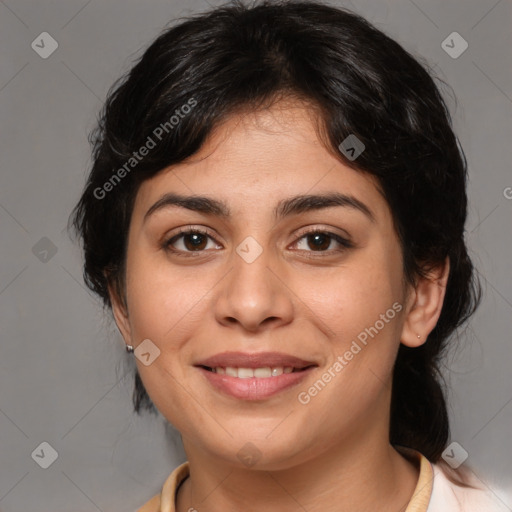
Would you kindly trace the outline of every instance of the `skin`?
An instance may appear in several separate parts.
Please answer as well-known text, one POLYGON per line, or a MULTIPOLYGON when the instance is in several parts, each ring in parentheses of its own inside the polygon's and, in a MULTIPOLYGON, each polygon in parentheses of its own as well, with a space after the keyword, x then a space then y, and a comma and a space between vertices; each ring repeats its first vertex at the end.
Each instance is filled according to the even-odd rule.
POLYGON ((186 161, 166 169, 141 185, 136 198, 129 231, 126 268, 125 308, 111 290, 115 320, 126 342, 135 346, 148 337, 162 352, 148 367, 137 360, 138 369, 149 395, 161 413, 180 431, 190 466, 190 475, 177 494, 177 511, 261 510, 272 511, 348 511, 401 510, 409 502, 418 478, 418 468, 389 444, 389 417, 393 363, 400 343, 413 347, 423 343, 440 315, 449 268, 447 263, 413 285, 404 284, 401 249, 390 210, 373 177, 346 166, 319 142, 312 111, 297 101, 281 101, 263 111, 234 115, 218 126, 197 154, 186 161), (304 382, 267 399, 254 402, 232 398, 214 389, 193 363, 224 351, 260 352, 276 350, 318 363, 304 382), (297 400, 298 392, 307 391, 364 330, 373 325, 396 302, 404 308, 305 406, 297 400), (305 212, 275 221, 272 211, 278 201, 296 195, 335 192, 351 195, 369 207, 374 220, 355 208, 337 206, 305 212), (225 201, 233 213, 229 220, 171 205, 143 219, 150 207, 166 193, 201 195, 225 201), (165 242, 189 226, 208 230, 211 239, 203 236, 202 253, 194 252, 190 237, 176 239, 173 248, 194 257, 181 256, 165 248, 165 242), (348 237, 354 246, 346 249, 331 238, 320 251, 304 233, 306 229, 348 237), (237 254, 236 247, 249 235, 263 248, 260 256, 249 264, 237 254), (255 465, 247 468, 236 455, 247 442, 254 444, 262 455, 255 465))

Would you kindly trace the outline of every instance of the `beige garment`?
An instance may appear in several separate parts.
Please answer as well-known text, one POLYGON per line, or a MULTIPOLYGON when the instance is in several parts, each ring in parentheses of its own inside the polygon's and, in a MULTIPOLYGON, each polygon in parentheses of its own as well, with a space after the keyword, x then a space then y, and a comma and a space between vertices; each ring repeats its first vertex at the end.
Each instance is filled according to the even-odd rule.
MULTIPOLYGON (((175 506, 177 490, 179 486, 189 475, 189 463, 185 462, 174 470, 167 479, 164 484, 161 493, 156 495, 150 500, 137 510, 137 512, 175 512, 175 506)), ((411 500, 404 512, 427 512, 427 509, 432 491, 433 475, 433 468, 428 459, 419 453, 407 450, 418 461, 420 468, 419 478, 411 500)), ((399 451, 405 451, 401 447, 399 451)))

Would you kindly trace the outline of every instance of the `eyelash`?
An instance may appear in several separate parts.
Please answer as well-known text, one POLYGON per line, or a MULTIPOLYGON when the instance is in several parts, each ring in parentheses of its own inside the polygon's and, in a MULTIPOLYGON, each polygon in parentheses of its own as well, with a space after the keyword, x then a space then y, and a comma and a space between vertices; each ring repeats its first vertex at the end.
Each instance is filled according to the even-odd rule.
MULTIPOLYGON (((185 235, 198 234, 205 236, 212 239, 216 243, 218 242, 211 236, 209 232, 200 228, 183 228, 179 232, 163 242, 163 249, 183 257, 195 257, 199 256, 207 250, 193 251, 185 251, 172 248, 172 244, 185 235)), ((354 247, 354 244, 349 240, 337 234, 331 232, 318 229, 312 229, 301 233, 294 245, 304 238, 310 235, 319 234, 327 235, 330 239, 334 240, 340 244, 341 248, 332 250, 322 251, 303 251, 305 252, 325 254, 330 255, 334 252, 340 253, 346 250, 354 247)), ((307 257, 316 258, 316 256, 311 255, 307 257)))

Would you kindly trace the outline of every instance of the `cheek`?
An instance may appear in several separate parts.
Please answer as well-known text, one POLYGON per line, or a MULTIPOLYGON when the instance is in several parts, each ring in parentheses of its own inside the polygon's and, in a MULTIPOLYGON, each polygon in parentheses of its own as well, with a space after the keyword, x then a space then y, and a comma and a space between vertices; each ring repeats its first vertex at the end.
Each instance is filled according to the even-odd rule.
POLYGON ((191 423, 186 419, 200 415, 201 411, 191 397, 195 393, 187 386, 187 362, 190 358, 190 348, 187 342, 204 320, 204 309, 207 297, 208 283, 186 278, 154 265, 148 260, 138 261, 134 258, 129 269, 130 281, 127 285, 128 305, 130 316, 130 326, 136 344, 148 338, 161 350, 158 356, 148 367, 136 359, 138 371, 147 392, 159 411, 182 432, 189 432, 191 423))
POLYGON ((360 428, 364 418, 372 414, 386 414, 387 403, 385 398, 387 393, 399 344, 403 309, 401 289, 390 276, 390 272, 384 267, 361 266, 358 270, 346 268, 338 271, 307 296, 304 288, 305 302, 314 313, 318 325, 329 326, 330 337, 322 346, 329 355, 327 363, 310 387, 299 390, 302 394, 298 399, 301 406, 312 408, 308 414, 310 418, 307 428, 312 434, 319 429, 334 435, 342 429, 360 428))
POLYGON ((328 340, 323 346, 330 353, 327 367, 335 377, 326 374, 326 379, 330 379, 328 392, 323 391, 317 402, 318 412, 323 407, 331 407, 332 403, 347 403, 356 410, 366 407, 380 395, 383 386, 391 377, 401 332, 403 303, 400 266, 400 259, 392 248, 382 246, 376 251, 361 252, 358 258, 323 275, 319 274, 308 283, 304 279, 297 284, 301 298, 311 312, 312 321, 327 334, 328 340), (337 360, 339 366, 331 368, 337 360), (310 283, 315 282, 314 288, 310 283))
MULTIPOLYGON (((308 275, 307 279, 296 275, 294 289, 301 300, 312 313, 312 317, 317 319, 319 325, 323 325, 329 336, 343 340, 355 337, 361 332, 373 325, 385 315, 385 321, 391 317, 395 321, 397 311, 392 309, 394 303, 402 303, 401 275, 397 268, 396 262, 388 265, 384 254, 378 263, 371 258, 362 259, 353 265, 341 266, 328 273, 324 271, 313 275, 308 275), (391 309, 386 317, 386 312, 391 309)), ((386 322, 386 326, 396 322, 386 322)))
POLYGON ((184 389, 193 344, 187 343, 204 323, 206 316, 206 310, 211 309, 210 293, 218 279, 213 273, 201 273, 201 279, 197 279, 197 271, 170 271, 170 265, 163 262, 161 257, 157 259, 142 253, 132 253, 131 258, 127 265, 127 291, 130 326, 134 342, 138 344, 145 339, 151 340, 160 350, 158 357, 148 367, 137 360, 138 371, 148 393, 158 409, 169 418, 177 418, 180 414, 180 410, 188 410, 192 406, 189 395, 184 389))
POLYGON ((184 271, 180 270, 170 271, 170 265, 164 261, 161 256, 157 257, 145 256, 135 254, 127 270, 127 285, 128 305, 132 331, 138 339, 148 338, 154 339, 156 344, 166 344, 166 350, 173 351, 176 347, 171 343, 173 339, 181 339, 176 333, 183 333, 184 327, 200 320, 200 315, 208 294, 215 282, 214 278, 209 279, 207 274, 202 274, 203 279, 197 279, 197 273, 190 271, 184 271))

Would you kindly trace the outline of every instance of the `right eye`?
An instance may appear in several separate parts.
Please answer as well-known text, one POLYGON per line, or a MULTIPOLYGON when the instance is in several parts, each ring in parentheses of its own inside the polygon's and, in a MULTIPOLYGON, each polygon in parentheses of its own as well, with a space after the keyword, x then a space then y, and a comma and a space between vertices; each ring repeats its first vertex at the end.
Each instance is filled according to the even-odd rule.
POLYGON ((185 228, 176 235, 173 235, 171 238, 164 241, 163 245, 165 249, 177 254, 180 255, 189 256, 185 253, 197 253, 204 252, 207 248, 209 239, 215 242, 214 247, 221 248, 210 234, 206 230, 195 228, 193 229, 189 228, 185 228), (181 244, 181 247, 175 247, 176 244, 181 244))

